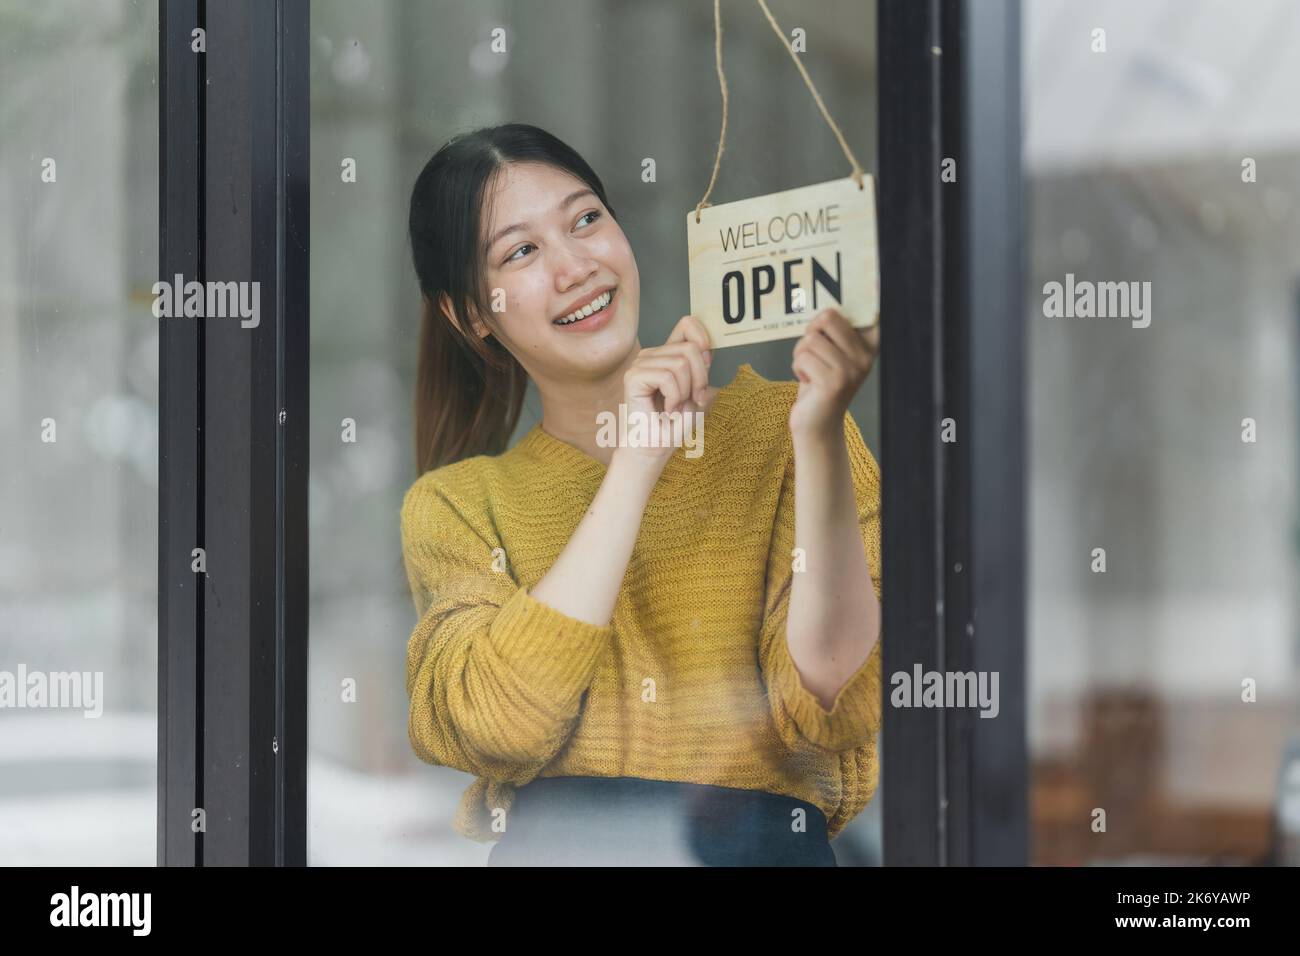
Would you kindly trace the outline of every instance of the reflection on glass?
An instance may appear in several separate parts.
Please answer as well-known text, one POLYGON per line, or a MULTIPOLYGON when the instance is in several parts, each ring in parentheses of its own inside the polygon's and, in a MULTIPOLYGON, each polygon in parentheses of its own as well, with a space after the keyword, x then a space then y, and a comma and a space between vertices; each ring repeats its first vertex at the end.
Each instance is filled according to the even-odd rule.
POLYGON ((1027 297, 1031 352, 1030 669, 1034 861, 1041 863, 1297 863, 1297 811, 1296 498, 1296 334, 1300 246, 1300 121, 1293 99, 1300 80, 1300 36, 1293 4, 1252 4, 1249 16, 1228 3, 1080 5, 1056 1, 1027 4, 1024 39, 1031 257, 1027 297), (1072 315, 1048 304, 1050 282, 1074 289, 1072 315))
POLYGON ((0 3, 0 129, 0 179, 6 188, 0 224, 0 437, 4 460, 0 524, 0 695, 8 695, 0 715, 0 863, 12 865, 154 865, 156 840, 157 426, 158 321, 150 310, 158 260, 157 88, 158 4, 141 0, 81 1, 56 4, 0 3))

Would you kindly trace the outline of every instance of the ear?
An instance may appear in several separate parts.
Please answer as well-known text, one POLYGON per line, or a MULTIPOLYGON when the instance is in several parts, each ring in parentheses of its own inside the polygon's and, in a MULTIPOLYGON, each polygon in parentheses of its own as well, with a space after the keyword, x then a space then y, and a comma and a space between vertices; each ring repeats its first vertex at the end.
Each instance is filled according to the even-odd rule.
MULTIPOLYGON (((465 328, 460 321, 446 293, 439 293, 439 307, 450 323, 463 333, 465 328)), ((481 320, 475 317, 472 322, 473 334, 481 339, 486 337, 492 332, 481 320)))

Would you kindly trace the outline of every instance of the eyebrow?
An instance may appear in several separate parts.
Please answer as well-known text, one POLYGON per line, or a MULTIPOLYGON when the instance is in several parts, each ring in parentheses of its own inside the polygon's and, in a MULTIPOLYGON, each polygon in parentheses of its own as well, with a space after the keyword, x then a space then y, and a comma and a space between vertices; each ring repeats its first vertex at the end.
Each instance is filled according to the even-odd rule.
MULTIPOLYGON (((525 230, 529 223, 516 223, 498 230, 491 238, 486 248, 490 250, 506 235, 512 232, 525 230)), ((557 210, 562 211, 579 198, 588 195, 595 197, 594 191, 589 188, 582 188, 568 195, 558 204, 557 210)))

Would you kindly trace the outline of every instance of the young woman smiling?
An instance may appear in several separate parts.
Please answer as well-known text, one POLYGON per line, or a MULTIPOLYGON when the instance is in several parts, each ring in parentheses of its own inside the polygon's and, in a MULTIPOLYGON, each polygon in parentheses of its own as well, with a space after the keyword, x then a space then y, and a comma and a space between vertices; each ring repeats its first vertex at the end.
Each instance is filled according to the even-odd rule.
POLYGON ((419 620, 408 643, 409 736, 419 758, 475 775, 454 821, 458 833, 495 844, 489 863, 835 865, 829 842, 872 798, 878 777, 876 738, 881 723, 879 470, 847 408, 875 362, 879 331, 861 332, 833 309, 817 313, 793 349, 794 381, 768 381, 746 363, 723 389, 709 385, 710 340, 701 322, 686 315, 661 346, 643 347, 639 339, 639 275, 635 257, 593 169, 569 146, 537 127, 509 123, 453 137, 422 169, 411 195, 408 235, 424 300, 414 421, 419 476, 405 495, 401 513, 402 549, 419 620), (688 460, 680 447, 603 447, 597 419, 622 405, 628 414, 703 413, 704 454, 688 460), (509 449, 529 377, 541 396, 542 420, 509 449))

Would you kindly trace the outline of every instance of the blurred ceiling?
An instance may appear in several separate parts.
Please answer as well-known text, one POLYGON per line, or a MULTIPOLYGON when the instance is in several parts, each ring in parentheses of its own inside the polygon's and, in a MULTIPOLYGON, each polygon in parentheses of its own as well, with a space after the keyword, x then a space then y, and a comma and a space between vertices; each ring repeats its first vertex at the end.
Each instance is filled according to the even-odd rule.
POLYGON ((1157 163, 1203 156, 1252 156, 1300 149, 1300 1, 1282 0, 1024 0, 1023 27, 1026 164, 1031 173, 1113 164, 1157 163), (1093 29, 1105 29, 1106 53, 1092 52, 1093 29))

